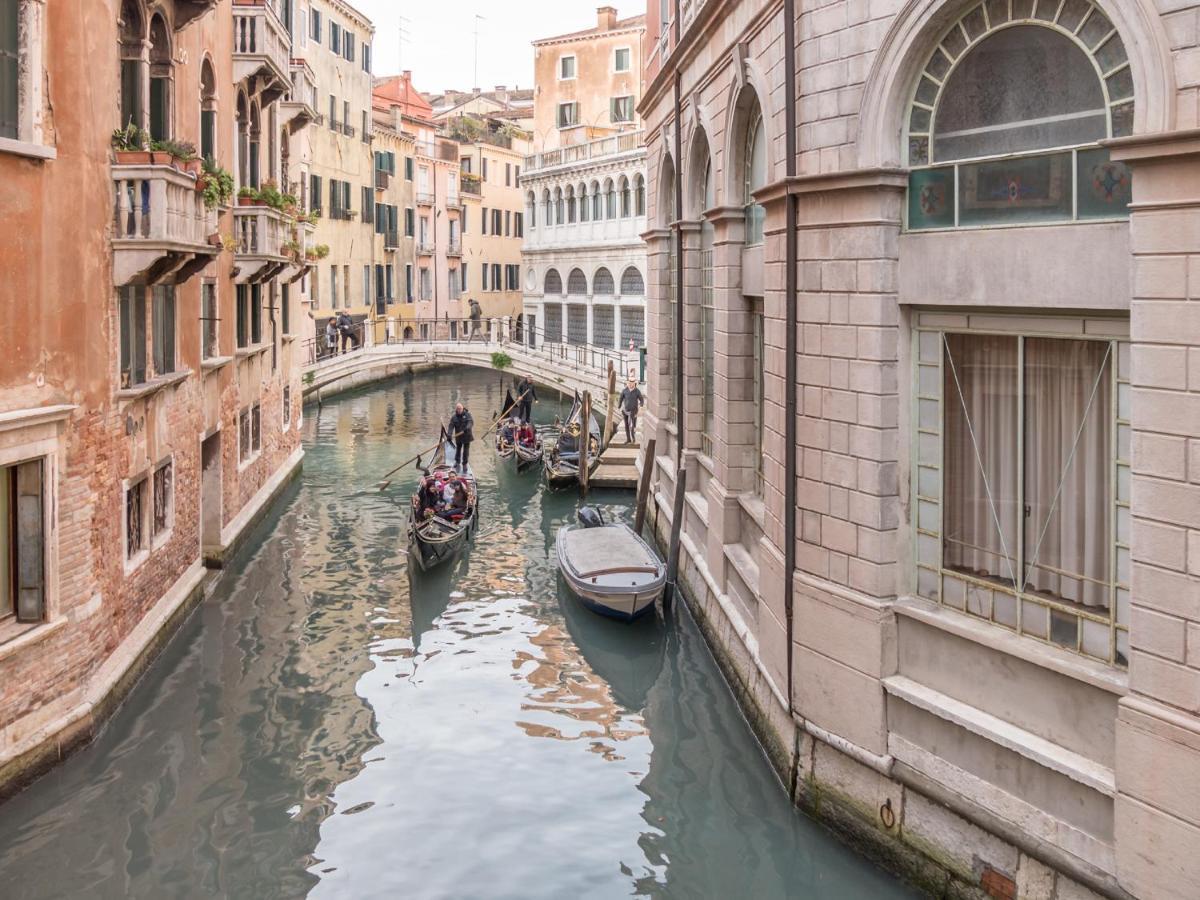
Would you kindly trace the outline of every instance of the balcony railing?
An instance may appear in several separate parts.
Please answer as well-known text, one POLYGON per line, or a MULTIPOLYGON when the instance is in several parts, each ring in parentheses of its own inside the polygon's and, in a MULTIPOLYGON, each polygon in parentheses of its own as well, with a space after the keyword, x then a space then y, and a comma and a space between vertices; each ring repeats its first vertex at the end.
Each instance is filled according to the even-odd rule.
POLYGON ((435 156, 435 142, 419 140, 415 142, 415 147, 417 155, 432 158, 435 156))
POLYGON ((557 149, 525 157, 522 176, 545 169, 592 160, 596 160, 637 151, 643 149, 645 133, 642 129, 609 136, 588 142, 557 149))
POLYGON ((113 165, 114 197, 114 282, 118 285, 126 284, 140 276, 152 282, 167 274, 207 263, 219 250, 208 238, 217 233, 217 213, 205 207, 202 194, 197 192, 195 177, 170 166, 154 165, 113 165))
POLYGON ((384 246, 386 251, 393 252, 399 249, 399 236, 397 231, 393 230, 385 232, 384 237, 384 246))
POLYGON ((461 177, 461 189, 463 193, 475 196, 481 196, 481 180, 477 177, 464 173, 461 177))
POLYGON ((462 257, 462 248, 461 241, 457 240, 452 240, 447 244, 446 255, 449 257, 462 257))
POLYGON ((389 172, 379 169, 375 169, 375 188, 378 190, 386 190, 390 185, 391 176, 389 172))
POLYGON ((288 264, 292 257, 285 254, 284 245, 291 240, 291 220, 278 210, 264 205, 234 207, 234 236, 236 243, 235 256, 239 271, 236 280, 241 283, 262 281, 271 277, 288 264))
POLYGON ((342 131, 344 135, 351 138, 356 135, 356 131, 355 127, 347 123, 342 123, 342 131))
POLYGON ((435 197, 433 193, 425 191, 419 191, 415 194, 417 205, 432 206, 435 201, 435 197))
POLYGON ((289 127, 289 131, 294 134, 307 125, 318 120, 316 79, 312 69, 304 59, 292 59, 290 63, 291 73, 291 86, 281 103, 281 120, 289 127))
POLYGON ((271 102, 288 89, 290 82, 290 41, 286 29, 269 0, 234 0, 234 80, 240 82, 257 75, 263 75, 267 79, 266 102, 271 102))
POLYGON ((432 255, 435 251, 435 246, 431 241, 425 240, 419 240, 416 247, 418 255, 432 255))
POLYGON ((450 208, 458 208, 462 206, 462 200, 460 195, 456 193, 447 195, 446 206, 450 208))

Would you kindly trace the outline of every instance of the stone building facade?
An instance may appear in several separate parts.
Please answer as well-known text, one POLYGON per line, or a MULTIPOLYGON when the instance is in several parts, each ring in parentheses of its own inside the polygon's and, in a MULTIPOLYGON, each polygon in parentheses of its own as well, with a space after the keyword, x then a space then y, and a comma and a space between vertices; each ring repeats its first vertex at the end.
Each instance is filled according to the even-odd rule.
POLYGON ((927 887, 1003 896, 1188 898, 1200 893, 1200 815, 1190 799, 1200 778, 1200 244, 1197 4, 1095 0, 968 0, 791 2, 666 0, 648 4, 644 116, 648 157, 649 340, 655 529, 667 540, 677 488, 685 477, 680 541, 686 594, 794 798, 927 887))
POLYGON ((534 153, 526 157, 522 170, 525 216, 523 324, 527 341, 597 345, 609 349, 641 348, 645 342, 646 254, 641 236, 647 221, 645 150, 637 104, 642 92, 642 50, 645 16, 619 19, 613 7, 600 7, 595 28, 535 41, 534 153))
POLYGON ((308 238, 291 210, 205 202, 198 160, 185 145, 231 173, 235 189, 280 174, 285 120, 282 103, 290 82, 290 10, 275 2, 101 0, 81 6, 29 0, 3 0, 0 17, 20 25, 5 32, 4 57, 20 64, 0 70, 0 93, 17 104, 0 112, 0 217, 8 227, 1 268, 0 304, 15 327, 0 372, 0 720, 0 794, 20 784, 88 739, 202 591, 205 563, 218 566, 300 463, 301 396, 295 334, 298 320, 288 285, 305 271, 303 256, 285 246, 308 238), (131 125, 149 132, 154 153, 137 137, 118 154, 112 134, 131 125))

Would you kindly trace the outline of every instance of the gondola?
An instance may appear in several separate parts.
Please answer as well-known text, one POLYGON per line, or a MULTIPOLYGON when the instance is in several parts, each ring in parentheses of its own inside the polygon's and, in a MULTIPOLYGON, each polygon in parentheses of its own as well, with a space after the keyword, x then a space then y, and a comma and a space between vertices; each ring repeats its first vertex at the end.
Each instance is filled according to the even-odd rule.
POLYGON ((420 516, 420 489, 412 495, 408 535, 410 556, 423 573, 454 557, 465 548, 476 527, 478 518, 478 501, 476 480, 469 466, 465 472, 460 472, 447 461, 453 453, 453 447, 443 427, 441 435, 441 449, 436 451, 430 466, 423 470, 424 477, 445 481, 453 475, 465 485, 468 497, 466 512, 450 521, 438 515, 420 516))
MULTIPOLYGON (((506 460, 514 457, 516 442, 511 439, 506 439, 504 432, 506 427, 516 421, 516 416, 511 416, 506 424, 497 423, 495 434, 495 447, 498 458, 506 460)), ((511 391, 506 391, 503 416, 507 416, 511 413, 516 405, 512 397, 511 391)))
MULTIPOLYGON (((523 472, 542 463, 544 452, 541 433, 536 433, 535 442, 527 447, 517 439, 515 433, 521 424, 520 418, 513 414, 506 423, 499 425, 496 430, 495 446, 498 457, 503 460, 516 459, 517 472, 523 472), (506 428, 510 428, 511 432, 506 436, 506 428)), ((505 407, 506 413, 511 412, 517 405, 510 392, 506 392, 505 407)))
MULTIPOLYGON (((564 486, 576 482, 579 478, 581 450, 585 443, 581 436, 582 404, 581 398, 576 393, 572 408, 564 424, 556 445, 550 451, 545 462, 547 482, 553 486, 564 486)), ((586 446, 586 464, 589 470, 596 465, 601 447, 601 428, 593 413, 589 418, 586 446)))

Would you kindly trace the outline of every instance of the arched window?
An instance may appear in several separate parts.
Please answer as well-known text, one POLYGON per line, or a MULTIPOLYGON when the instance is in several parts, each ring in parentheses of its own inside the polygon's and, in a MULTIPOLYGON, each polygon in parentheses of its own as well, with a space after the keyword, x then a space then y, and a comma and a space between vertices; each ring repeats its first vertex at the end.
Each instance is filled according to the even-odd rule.
POLYGON ((598 181, 592 181, 590 189, 590 194, 592 197, 592 217, 593 221, 599 221, 603 219, 603 209, 602 205, 603 201, 598 181))
POLYGON ((765 210, 753 199, 753 192, 765 186, 767 178, 766 139, 760 105, 754 101, 749 113, 744 152, 744 190, 746 245, 762 244, 764 237, 765 210))
POLYGON ((563 293, 561 277, 556 269, 551 268, 547 272, 545 280, 544 294, 547 296, 561 296, 563 293))
POLYGON ((248 155, 249 185, 255 188, 260 187, 261 174, 260 169, 261 125, 259 107, 257 101, 250 101, 250 115, 248 135, 248 155))
POLYGON ((142 74, 146 59, 146 24, 140 3, 135 0, 123 0, 121 8, 121 67, 120 71, 121 93, 121 126, 126 127, 132 124, 142 128, 147 126, 142 74))
POLYGON ((620 188, 620 214, 622 218, 626 218, 632 215, 632 195, 629 181, 627 177, 622 175, 619 182, 620 188))
POLYGON ((576 223, 576 200, 573 186, 568 185, 566 189, 567 221, 570 225, 576 223))
POLYGON ((605 191, 606 205, 605 218, 614 220, 617 216, 617 195, 615 185, 612 179, 607 179, 605 183, 605 191))
MULTIPOLYGON (((251 183, 249 179, 250 165, 249 161, 250 153, 249 130, 250 124, 249 102, 244 92, 238 91, 236 105, 237 127, 237 173, 239 186, 249 186, 251 183)), ((321 208, 322 198, 312 196, 311 201, 314 208, 321 208)))
MULTIPOLYGON (((702 424, 700 439, 700 451, 707 456, 712 457, 715 422, 715 314, 713 280, 713 247, 715 234, 713 224, 706 218, 702 218, 700 232, 700 274, 701 278, 700 319, 701 358, 703 363, 702 424)), ((697 157, 700 181, 696 193, 696 202, 700 207, 699 214, 715 206, 715 193, 711 159, 706 142, 699 150, 697 157)))
POLYGON ((172 136, 172 115, 173 65, 169 29, 162 14, 155 14, 151 19, 149 36, 150 40, 149 55, 150 70, 149 85, 149 131, 152 140, 169 140, 172 136))
POLYGON ((565 221, 564 208, 564 201, 561 188, 556 188, 554 193, 555 207, 555 225, 563 225, 565 221))
POLYGON ((596 296, 612 296, 614 293, 614 281, 611 272, 605 267, 601 267, 595 274, 593 281, 593 294, 596 296))
POLYGON ((646 215, 646 204, 645 181, 644 177, 640 173, 635 176, 634 185, 635 207, 635 215, 641 217, 646 215))
POLYGON ((217 120, 216 79, 211 60, 206 57, 202 63, 201 72, 200 116, 200 154, 203 159, 215 160, 217 155, 217 120))
POLYGON ((537 211, 536 196, 533 191, 528 191, 526 198, 526 216, 528 220, 528 225, 531 230, 536 228, 537 224, 537 211))
POLYGON ((621 293, 622 297, 639 297, 645 295, 644 280, 640 272, 636 267, 630 266, 623 272, 621 280, 621 293))
POLYGON ((993 3, 977 5, 952 25, 933 50, 917 80, 908 117, 907 154, 910 166, 909 228, 1125 216, 1132 182, 1128 168, 1110 161, 1107 149, 1096 146, 1100 140, 1131 134, 1134 112, 1133 80, 1126 51, 1110 20, 1088 0, 1069 0, 1058 8, 1034 11, 1015 3, 1011 8, 993 3))
POLYGON ((587 296, 587 282, 586 277, 580 268, 573 268, 569 274, 568 280, 567 291, 568 295, 577 296, 587 296))
POLYGON ((551 200, 551 195, 549 189, 545 188, 542 193, 543 219, 546 226, 551 226, 554 224, 551 200))
POLYGON ((581 222, 588 222, 590 218, 589 200, 586 183, 581 183, 578 188, 579 217, 581 222))
MULTIPOLYGON (((669 250, 666 262, 666 293, 664 307, 664 339, 660 344, 666 364, 667 398, 667 419, 674 419, 678 409, 678 388, 676 377, 678 362, 677 329, 679 306, 677 266, 678 259, 676 240, 669 241, 669 250)), ((664 161, 662 175, 659 182, 658 218, 662 227, 668 227, 676 218, 676 175, 673 159, 668 157, 664 161)))

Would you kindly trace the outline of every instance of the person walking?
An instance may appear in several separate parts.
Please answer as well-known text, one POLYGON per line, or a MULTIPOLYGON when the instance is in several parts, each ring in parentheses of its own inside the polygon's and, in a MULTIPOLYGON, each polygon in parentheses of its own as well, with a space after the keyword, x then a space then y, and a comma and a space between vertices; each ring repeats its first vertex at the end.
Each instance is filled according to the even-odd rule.
POLYGON ((455 406, 455 414, 450 418, 449 429, 455 448, 455 456, 454 465, 464 471, 468 468, 470 445, 473 441, 473 417, 461 402, 455 406))
POLYGON ((343 310, 338 314, 337 325, 338 329, 341 334, 341 347, 342 353, 347 353, 347 343, 353 344, 351 349, 357 349, 359 342, 354 332, 354 323, 345 310, 343 310))
POLYGON ((338 329, 334 319, 330 318, 327 322, 325 329, 326 356, 336 356, 338 351, 338 329))
POLYGON ((481 308, 478 302, 475 298, 471 298, 469 301, 470 334, 467 342, 473 342, 476 336, 480 334, 480 326, 482 314, 481 308))
POLYGON ((638 411, 645 402, 645 398, 638 387, 635 379, 630 378, 620 396, 619 401, 619 406, 622 411, 626 435, 628 443, 634 443, 636 434, 638 411))
POLYGON ((524 423, 531 422, 532 404, 538 401, 534 385, 529 375, 525 375, 517 386, 518 403, 517 408, 517 416, 524 423))

